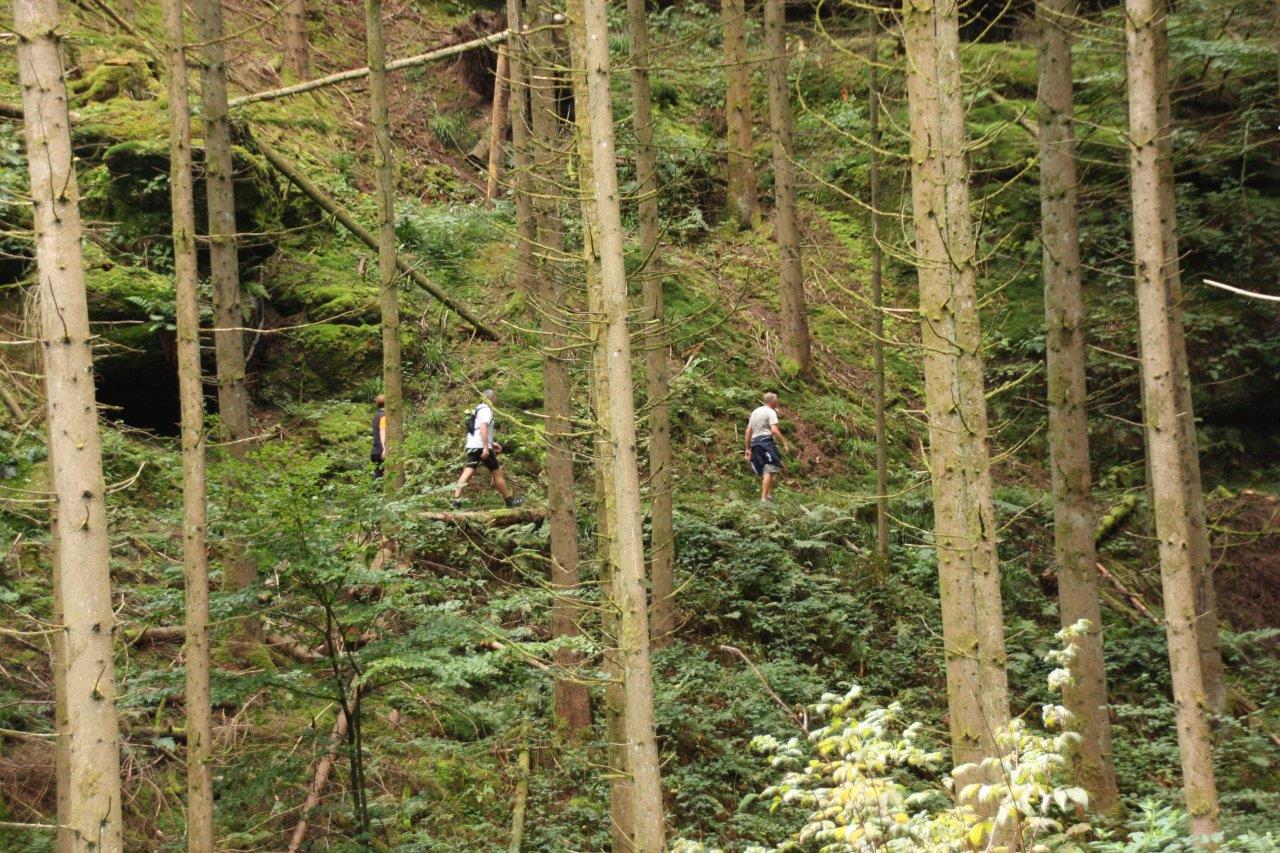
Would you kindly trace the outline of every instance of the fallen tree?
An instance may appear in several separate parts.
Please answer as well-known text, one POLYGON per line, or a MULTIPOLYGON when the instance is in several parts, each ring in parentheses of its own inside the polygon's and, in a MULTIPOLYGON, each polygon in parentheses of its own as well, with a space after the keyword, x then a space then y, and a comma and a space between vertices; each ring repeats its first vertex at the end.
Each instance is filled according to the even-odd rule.
MULTIPOLYGON (((375 235, 357 221, 353 215, 306 177, 298 166, 282 155, 268 143, 255 137, 250 137, 253 144, 270 164, 296 187, 361 241, 376 251, 379 246, 375 235)), ((399 270, 410 277, 412 281, 472 326, 480 336, 495 340, 499 337, 497 333, 468 307, 454 299, 409 263, 402 254, 397 254, 396 265, 399 270)))
POLYGON ((542 523, 548 516, 548 510, 539 508, 528 509, 477 511, 429 512, 421 514, 424 519, 456 524, 480 524, 484 526, 498 528, 533 523, 542 523))

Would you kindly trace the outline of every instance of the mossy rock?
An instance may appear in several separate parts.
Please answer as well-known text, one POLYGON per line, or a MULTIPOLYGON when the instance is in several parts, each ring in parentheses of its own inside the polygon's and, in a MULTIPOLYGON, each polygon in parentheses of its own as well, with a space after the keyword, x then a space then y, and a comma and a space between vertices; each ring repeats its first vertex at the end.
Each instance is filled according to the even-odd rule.
POLYGON ((318 396, 338 393, 353 388, 372 376, 379 376, 381 369, 381 328, 375 324, 344 324, 322 323, 292 330, 278 340, 266 355, 269 367, 263 372, 261 393, 266 399, 292 400, 302 396, 318 396))
POLYGON ((90 316, 93 321, 116 320, 145 320, 154 314, 169 318, 174 315, 175 298, 172 280, 167 276, 140 267, 115 263, 92 244, 86 251, 86 266, 85 283, 88 299, 90 316))
POLYGON ((371 262, 369 249, 345 239, 334 239, 308 252, 296 244, 286 245, 265 277, 269 295, 276 310, 285 315, 303 314, 313 320, 335 320, 339 322, 372 322, 377 319, 379 291, 376 264, 371 262))
POLYGON ((86 51, 80 61, 89 69, 83 76, 69 83, 72 106, 78 106, 94 102, 105 102, 124 97, 136 101, 153 99, 160 91, 160 83, 153 74, 147 57, 139 51, 126 49, 110 56, 94 57, 95 51, 86 51))

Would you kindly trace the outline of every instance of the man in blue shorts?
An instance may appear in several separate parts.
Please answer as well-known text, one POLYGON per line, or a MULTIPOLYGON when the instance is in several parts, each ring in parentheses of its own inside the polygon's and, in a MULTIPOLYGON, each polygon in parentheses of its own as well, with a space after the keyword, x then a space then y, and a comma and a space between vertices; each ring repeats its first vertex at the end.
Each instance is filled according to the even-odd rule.
POLYGON ((789 444, 779 428, 779 418, 777 413, 778 397, 776 393, 768 392, 763 396, 762 405, 751 412, 745 432, 745 448, 744 457, 751 465, 756 475, 762 479, 761 503, 772 503, 772 492, 777 475, 783 471, 781 454, 777 448, 780 441, 789 454, 789 444))

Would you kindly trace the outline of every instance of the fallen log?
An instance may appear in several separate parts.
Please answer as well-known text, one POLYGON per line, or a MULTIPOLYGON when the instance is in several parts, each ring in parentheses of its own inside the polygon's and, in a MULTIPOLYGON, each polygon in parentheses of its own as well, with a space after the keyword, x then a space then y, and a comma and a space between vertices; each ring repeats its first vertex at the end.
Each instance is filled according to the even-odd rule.
POLYGON ((1095 529, 1095 546, 1101 545, 1117 533, 1134 511, 1138 503, 1138 496, 1135 492, 1125 495, 1100 518, 1095 529))
POLYGON ((181 626, 149 626, 127 631, 125 636, 126 646, 135 647, 147 644, 180 641, 185 638, 185 628, 181 626))
POLYGON ((480 524, 485 526, 498 528, 533 523, 540 523, 548 517, 547 509, 530 508, 524 509, 477 511, 429 512, 421 514, 423 519, 455 524, 480 524))
POLYGON ((340 707, 330 737, 329 744, 325 754, 317 764, 310 788, 288 848, 289 853, 296 853, 305 842, 309 827, 309 818, 318 805, 347 732, 348 721, 345 713, 340 707))
POLYGON ((1131 591, 1099 561, 1096 565, 1100 575, 1105 579, 1118 591, 1141 613, 1157 626, 1161 625, 1162 621, 1149 609, 1139 596, 1131 591))
MULTIPOLYGON (((237 97, 229 100, 228 107, 232 108, 252 103, 278 99, 369 76, 369 67, 363 67, 344 71, 287 86, 237 97)), ((497 45, 507 40, 510 34, 508 30, 503 31, 425 53, 388 62, 385 67, 388 73, 452 57, 476 49, 497 45)))
MULTIPOLYGON (((269 144, 255 137, 251 141, 275 169, 356 237, 372 249, 377 250, 378 244, 376 237, 355 219, 353 215, 307 178, 297 166, 278 152, 269 144)), ((480 336, 494 340, 498 338, 497 333, 466 306, 451 297, 410 264, 401 254, 397 253, 396 263, 399 270, 410 277, 416 284, 472 326, 480 336)))

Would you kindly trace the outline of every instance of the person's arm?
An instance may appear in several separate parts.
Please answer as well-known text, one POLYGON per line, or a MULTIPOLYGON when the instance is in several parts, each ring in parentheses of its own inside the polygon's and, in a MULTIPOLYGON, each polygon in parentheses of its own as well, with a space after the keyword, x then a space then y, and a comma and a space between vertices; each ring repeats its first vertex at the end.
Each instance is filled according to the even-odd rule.
POLYGON ((775 439, 781 442, 785 450, 790 454, 790 449, 788 441, 782 433, 777 423, 775 423, 770 426, 771 432, 775 439))
POLYGON ((480 423, 478 428, 479 432, 479 437, 482 444, 482 449, 481 458, 487 458, 490 452, 489 426, 488 422, 480 423))
POLYGON ((745 440, 744 445, 744 458, 749 461, 751 458, 751 427, 749 422, 744 431, 744 436, 745 440))
POLYGON ((379 441, 381 449, 381 458, 385 460, 387 453, 386 424, 386 417, 385 414, 379 418, 379 441))

